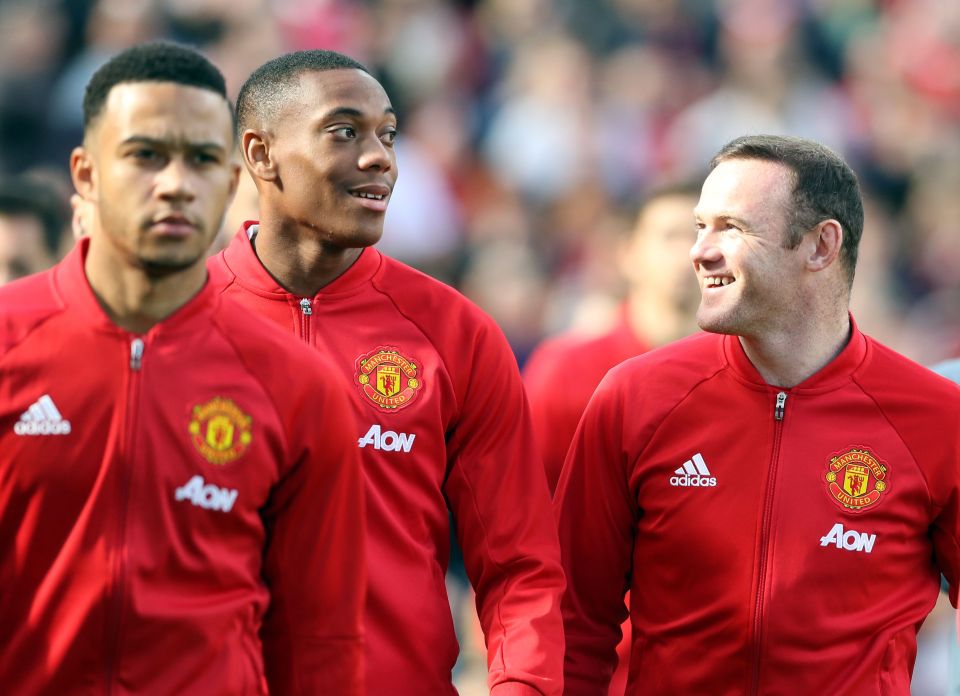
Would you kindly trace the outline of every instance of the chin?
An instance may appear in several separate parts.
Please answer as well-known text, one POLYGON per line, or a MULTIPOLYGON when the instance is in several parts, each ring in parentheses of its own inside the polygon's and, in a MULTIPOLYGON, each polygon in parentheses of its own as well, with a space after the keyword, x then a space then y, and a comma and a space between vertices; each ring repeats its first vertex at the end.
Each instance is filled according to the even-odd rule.
POLYGON ((697 311, 696 320, 698 325, 701 330, 712 333, 734 335, 739 335, 741 327, 735 318, 719 312, 704 311, 702 307, 697 311))

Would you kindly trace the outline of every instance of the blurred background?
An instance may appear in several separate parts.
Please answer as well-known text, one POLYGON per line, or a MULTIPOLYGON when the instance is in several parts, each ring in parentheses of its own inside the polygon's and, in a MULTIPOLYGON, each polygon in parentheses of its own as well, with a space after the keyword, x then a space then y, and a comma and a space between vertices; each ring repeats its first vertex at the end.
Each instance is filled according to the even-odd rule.
MULTIPOLYGON (((630 228, 638 201, 656 186, 700 178, 710 156, 729 139, 745 133, 784 133, 814 138, 838 150, 858 171, 867 201, 867 218, 854 292, 854 311, 863 330, 926 365, 960 353, 960 3, 935 0, 275 0, 0 0, 0 283, 47 267, 71 247, 68 164, 69 150, 80 141, 82 89, 96 68, 120 49, 155 38, 171 38, 200 48, 224 71, 233 97, 250 71, 283 51, 325 47, 346 53, 368 65, 385 85, 400 115, 399 180, 388 214, 382 250, 460 288, 494 317, 507 335, 521 364, 544 337, 566 330, 600 332, 614 322, 625 284, 617 269, 618 242, 630 228)), ((927 625, 914 683, 914 694, 944 694, 952 614, 941 607, 927 625)), ((460 677, 464 693, 482 692, 483 661, 468 601, 463 607, 466 652, 460 677)), ((256 218, 256 193, 250 183, 242 188, 224 226, 224 242, 244 219, 256 218)))

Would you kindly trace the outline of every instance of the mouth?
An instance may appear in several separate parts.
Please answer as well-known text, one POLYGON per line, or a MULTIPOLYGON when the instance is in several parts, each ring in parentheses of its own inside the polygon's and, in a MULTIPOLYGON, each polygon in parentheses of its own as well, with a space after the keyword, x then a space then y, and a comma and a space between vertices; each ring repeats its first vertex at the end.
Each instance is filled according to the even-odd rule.
POLYGON ((358 201, 362 207, 375 212, 385 212, 391 192, 389 187, 382 185, 365 185, 354 188, 349 191, 350 195, 358 201))
POLYGON ((703 286, 706 289, 714 289, 727 286, 735 282, 735 279, 731 276, 709 276, 704 279, 703 286))
POLYGON ((180 214, 169 214, 153 219, 148 228, 153 232, 164 236, 175 237, 185 237, 190 235, 197 231, 197 226, 191 219, 184 215, 180 214))

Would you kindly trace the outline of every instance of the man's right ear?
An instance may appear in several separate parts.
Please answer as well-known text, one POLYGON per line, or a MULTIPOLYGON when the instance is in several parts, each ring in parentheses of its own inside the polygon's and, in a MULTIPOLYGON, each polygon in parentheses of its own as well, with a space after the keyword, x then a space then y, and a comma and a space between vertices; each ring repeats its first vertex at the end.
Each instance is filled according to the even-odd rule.
POLYGON ((255 178, 265 181, 275 181, 278 177, 277 167, 271 157, 269 136, 265 133, 250 129, 246 129, 241 136, 241 145, 244 159, 248 169, 255 178))
POLYGON ((76 191, 84 200, 91 201, 96 199, 96 189, 93 163, 89 152, 82 145, 73 149, 70 158, 70 168, 71 178, 76 191))

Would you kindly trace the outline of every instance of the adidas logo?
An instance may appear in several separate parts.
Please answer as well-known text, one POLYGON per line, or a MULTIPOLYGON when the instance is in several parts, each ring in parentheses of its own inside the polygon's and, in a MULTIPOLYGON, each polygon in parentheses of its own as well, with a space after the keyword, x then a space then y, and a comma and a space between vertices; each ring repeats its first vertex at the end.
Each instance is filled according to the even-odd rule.
POLYGON ((14 426, 14 433, 22 436, 45 435, 68 435, 71 431, 71 423, 64 419, 48 394, 44 394, 21 415, 19 420, 14 426))
POLYGON ((689 460, 685 461, 683 465, 675 470, 675 475, 670 478, 670 484, 674 486, 683 487, 712 487, 717 485, 717 481, 715 477, 711 476, 708 468, 701 454, 697 453, 689 460))

